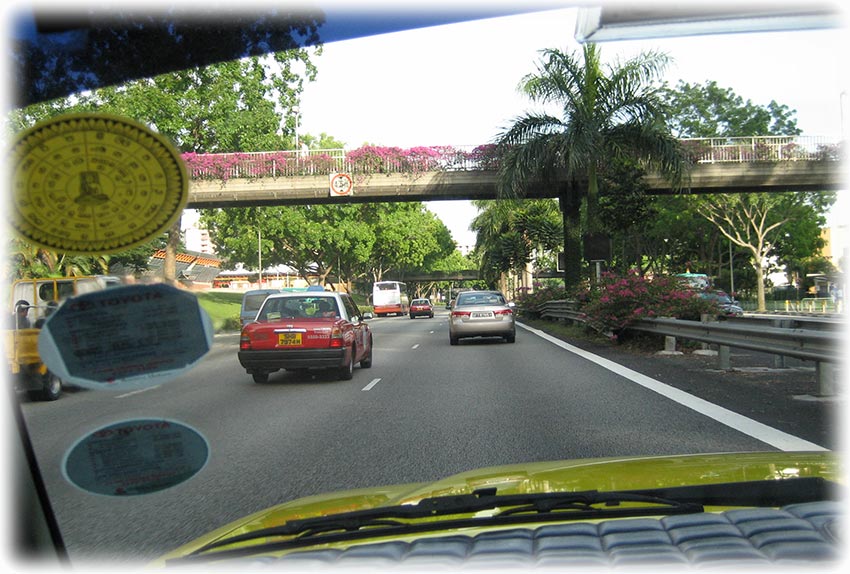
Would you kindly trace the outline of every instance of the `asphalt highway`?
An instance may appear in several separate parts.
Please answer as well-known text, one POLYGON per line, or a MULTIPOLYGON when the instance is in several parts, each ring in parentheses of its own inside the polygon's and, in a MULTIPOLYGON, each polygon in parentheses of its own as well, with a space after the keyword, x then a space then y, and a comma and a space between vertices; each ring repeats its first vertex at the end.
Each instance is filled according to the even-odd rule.
POLYGON ((455 347, 448 342, 447 312, 440 310, 435 318, 385 317, 370 321, 375 341, 374 364, 370 369, 355 368, 353 381, 340 381, 325 373, 298 378, 292 373, 274 373, 267 384, 255 384, 236 361, 238 334, 218 335, 213 350, 194 369, 176 379, 147 390, 128 393, 69 389, 57 402, 22 402, 25 419, 72 564, 103 561, 138 564, 152 559, 204 533, 257 510, 303 496, 344 489, 433 480, 455 473, 487 466, 573 458, 741 451, 835 449, 838 443, 835 421, 840 402, 816 397, 813 365, 796 365, 782 372, 754 366, 760 357, 732 355, 742 367, 735 372, 718 372, 709 358, 691 356, 663 356, 586 342, 563 342, 534 328, 519 327, 515 345, 493 340, 463 340, 455 347), (157 417, 178 421, 198 431, 210 445, 209 461, 195 477, 174 487, 143 496, 117 497, 92 494, 71 483, 61 471, 65 455, 82 436, 116 421, 157 417))

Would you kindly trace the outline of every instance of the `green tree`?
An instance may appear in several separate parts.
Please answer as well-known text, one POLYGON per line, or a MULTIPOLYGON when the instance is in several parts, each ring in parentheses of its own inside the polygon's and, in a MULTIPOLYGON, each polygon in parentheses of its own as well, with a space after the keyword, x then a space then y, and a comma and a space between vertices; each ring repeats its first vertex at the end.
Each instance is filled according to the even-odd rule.
POLYGON ((90 256, 57 252, 37 247, 22 239, 16 238, 11 238, 8 252, 10 263, 10 279, 17 279, 47 277, 80 276, 99 274, 105 274, 109 273, 110 255, 90 256))
POLYGON ((318 137, 311 134, 300 134, 300 140, 310 149, 319 149, 323 150, 334 149, 340 149, 345 148, 345 143, 340 141, 324 132, 322 132, 318 137))
MULTIPOLYGON (((13 132, 33 126, 37 121, 68 112, 95 111, 126 116, 151 126, 174 143, 180 151, 209 152, 265 151, 290 148, 294 139, 295 119, 292 111, 298 104, 304 83, 315 78, 316 68, 311 59, 322 52, 320 48, 300 48, 214 64, 136 80, 63 99, 38 103, 11 112, 7 123, 13 132)), ((167 254, 164 272, 167 281, 174 281, 175 255, 179 247, 178 222, 166 247, 167 254)))
POLYGON ((351 204, 211 209, 201 211, 201 224, 207 227, 218 252, 228 264, 243 263, 252 267, 262 258, 263 267, 285 265, 295 270, 304 278, 317 274, 323 283, 334 273, 349 287, 355 282, 368 277, 370 282, 380 280, 387 272, 401 279, 406 272, 427 271, 454 250, 449 229, 420 203, 406 203, 351 204))
POLYGON ((437 262, 451 254, 456 249, 450 231, 436 215, 429 211, 419 202, 390 204, 373 204, 372 209, 372 218, 365 220, 371 222, 374 227, 376 239, 370 260, 372 281, 379 281, 387 277, 403 279, 405 273, 430 271, 437 262))
POLYGON ((485 280, 491 285, 497 285, 503 275, 511 272, 530 275, 530 269, 526 269, 534 259, 561 246, 561 225, 557 203, 551 200, 510 200, 488 201, 477 200, 472 203, 479 209, 479 213, 471 224, 471 229, 476 232, 476 252, 481 255, 480 270, 485 280))
MULTIPOLYGON (((784 237, 784 227, 794 221, 810 222, 817 221, 818 214, 828 202, 819 194, 793 193, 749 193, 745 194, 718 194, 702 196, 693 200, 699 213, 713 224, 727 239, 748 251, 751 265, 756 275, 757 298, 758 310, 766 311, 765 284, 765 272, 779 242, 783 237, 789 245, 791 237, 784 237)), ((803 223, 797 223, 796 228, 800 229, 803 223)), ((812 249, 816 244, 802 250, 812 249)))
MULTIPOLYGON (((814 193, 783 193, 770 197, 764 194, 732 194, 685 199, 688 210, 704 218, 746 257, 733 254, 734 260, 748 260, 752 269, 759 307, 764 308, 765 275, 774 265, 785 266, 790 280, 809 264, 823 245, 820 229, 825 222, 824 215, 835 200, 834 192, 814 193)), ((775 135, 797 135, 802 132, 796 125, 795 111, 774 101, 762 107, 711 81, 702 85, 679 82, 675 90, 667 89, 671 112, 669 124, 678 137, 737 137, 775 135)), ((695 233, 684 232, 676 238, 690 253, 688 259, 705 268, 715 268, 718 276, 727 266, 720 261, 728 251, 720 248, 716 232, 708 232, 695 222, 691 221, 695 233), (719 261, 712 265, 711 258, 719 261)), ((736 287, 740 288, 747 275, 741 273, 736 275, 736 287)), ((672 207, 675 211, 684 209, 681 201, 674 201, 672 207)), ((666 229, 670 228, 669 221, 659 224, 666 229)))
POLYGON ((799 135, 802 131, 796 126, 795 111, 774 101, 769 102, 767 106, 760 106, 735 94, 731 88, 721 88, 714 80, 701 85, 679 81, 675 89, 665 87, 664 91, 670 110, 668 125, 676 137, 685 138, 762 136, 767 135, 799 135))
POLYGON ((551 49, 545 50, 536 72, 522 79, 521 88, 534 102, 559 107, 560 117, 545 112, 528 114, 515 120, 512 126, 498 136, 498 144, 502 154, 500 173, 500 193, 506 196, 522 196, 530 185, 542 182, 550 185, 558 172, 566 174, 569 183, 560 193, 561 207, 564 211, 564 240, 567 263, 564 282, 569 288, 580 280, 581 251, 577 232, 581 202, 586 206, 585 231, 598 232, 597 205, 600 168, 619 156, 631 157, 668 175, 676 185, 684 178, 687 166, 679 145, 666 127, 666 110, 660 86, 656 85, 668 61, 666 55, 655 52, 644 53, 623 63, 603 68, 599 49, 593 43, 583 46, 583 58, 551 49))

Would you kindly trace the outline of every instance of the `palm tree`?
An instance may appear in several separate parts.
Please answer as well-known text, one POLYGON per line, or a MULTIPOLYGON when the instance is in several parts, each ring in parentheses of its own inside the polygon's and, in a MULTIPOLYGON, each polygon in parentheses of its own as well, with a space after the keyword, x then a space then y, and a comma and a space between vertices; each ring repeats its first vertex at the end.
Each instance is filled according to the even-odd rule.
POLYGON ((499 288, 507 293, 511 290, 505 282, 506 274, 513 272, 522 277, 522 287, 531 288, 531 264, 536 252, 548 251, 561 247, 557 221, 557 206, 551 199, 544 200, 513 200, 491 201, 481 200, 473 201, 473 205, 479 209, 479 213, 469 227, 476 232, 476 251, 481 254, 480 268, 483 278, 491 285, 499 284, 499 288))
POLYGON ((668 62, 667 56, 657 52, 643 53, 623 63, 608 67, 603 75, 599 49, 593 44, 584 44, 582 61, 574 55, 551 49, 544 50, 536 72, 523 78, 520 87, 535 103, 559 105, 560 117, 545 113, 529 113, 515 120, 513 125, 498 136, 497 144, 501 154, 499 194, 503 197, 523 197, 531 185, 560 185, 559 197, 564 219, 564 240, 566 261, 565 282, 568 287, 579 283, 581 266, 580 209, 583 201, 586 209, 585 232, 593 233, 599 231, 597 219, 598 170, 616 156, 628 156, 639 160, 643 166, 656 168, 669 177, 675 186, 680 185, 686 172, 687 163, 678 143, 667 128, 660 84, 656 84, 668 62))

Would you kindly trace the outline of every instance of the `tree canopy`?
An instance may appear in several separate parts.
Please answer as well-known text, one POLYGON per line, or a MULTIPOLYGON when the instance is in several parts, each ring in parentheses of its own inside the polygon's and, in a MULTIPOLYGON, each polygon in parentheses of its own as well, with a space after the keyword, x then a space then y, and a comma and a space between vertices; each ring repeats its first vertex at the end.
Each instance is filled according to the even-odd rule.
POLYGON ((664 89, 670 110, 667 123, 676 137, 685 138, 720 137, 737 137, 775 135, 799 135, 802 131, 796 126, 795 111, 774 101, 769 102, 766 106, 760 106, 735 93, 731 88, 720 87, 715 81, 709 81, 704 84, 690 84, 680 80, 674 90, 668 87, 664 89))
POLYGON ((576 284, 580 278, 581 247, 575 229, 581 224, 578 217, 581 200, 585 205, 584 231, 593 233, 598 231, 597 203, 600 171, 608 163, 620 157, 631 157, 668 175, 675 184, 681 182, 686 172, 686 162, 677 141, 671 135, 665 123, 666 109, 661 92, 660 77, 669 59, 663 53, 647 52, 627 61, 603 67, 599 48, 593 43, 584 44, 582 56, 553 49, 543 50, 536 71, 523 79, 519 87, 532 101, 557 109, 557 115, 546 111, 529 113, 516 119, 511 126, 498 136, 498 145, 501 151, 500 190, 507 197, 521 197, 526 187, 535 181, 552 182, 555 173, 562 171, 572 183, 561 193, 561 206, 564 211, 564 242, 567 265, 565 280, 567 287, 576 284))
POLYGON ((405 274, 415 271, 440 270, 448 265, 444 262, 456 251, 450 232, 440 220, 419 202, 391 204, 387 203, 215 209, 202 211, 201 223, 208 229, 220 255, 231 265, 241 262, 253 266, 261 257, 264 268, 283 265, 293 269, 304 278, 317 274, 323 283, 332 274, 348 285, 358 281, 378 281, 387 276, 403 280, 405 274))

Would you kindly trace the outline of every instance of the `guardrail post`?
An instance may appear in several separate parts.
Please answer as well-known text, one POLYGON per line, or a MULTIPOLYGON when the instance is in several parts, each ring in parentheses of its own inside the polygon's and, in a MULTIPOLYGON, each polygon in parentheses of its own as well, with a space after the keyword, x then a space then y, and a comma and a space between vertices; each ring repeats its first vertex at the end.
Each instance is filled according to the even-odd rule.
POLYGON ((677 344, 676 337, 672 336, 665 336, 665 343, 664 350, 658 352, 657 354, 662 355, 680 355, 684 354, 680 351, 677 351, 676 348, 677 344))
POLYGON ((719 369, 724 370, 731 370, 731 350, 729 346, 725 345, 720 345, 718 352, 718 359, 719 369))
MULTIPOLYGON (((715 350, 711 349, 711 345, 706 342, 700 342, 700 349, 694 351, 693 353, 698 355, 707 356, 715 356, 719 353, 715 350)), ((717 323, 717 319, 716 315, 704 313, 700 318, 701 323, 717 323)))
POLYGON ((826 397, 835 395, 836 390, 835 385, 835 372, 833 364, 825 362, 816 362, 816 372, 819 388, 819 393, 821 397, 826 397))
MULTIPOLYGON (((778 319, 771 321, 771 325, 778 328, 783 328, 787 329, 793 327, 793 322, 788 320, 778 319)), ((781 355, 774 355, 774 368, 787 368, 786 356, 781 355)))

